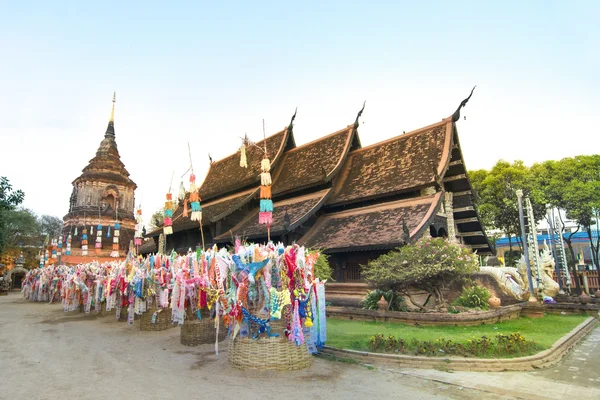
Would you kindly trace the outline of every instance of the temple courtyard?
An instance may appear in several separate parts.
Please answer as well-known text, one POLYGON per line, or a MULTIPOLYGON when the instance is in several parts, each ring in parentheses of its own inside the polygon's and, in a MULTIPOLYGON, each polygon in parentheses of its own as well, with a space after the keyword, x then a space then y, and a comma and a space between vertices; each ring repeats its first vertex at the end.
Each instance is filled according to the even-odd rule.
POLYGON ((110 317, 63 312, 58 304, 33 303, 21 299, 20 293, 14 292, 0 298, 0 372, 4 382, 0 395, 1 399, 35 398, 40 399, 100 399, 130 396, 152 399, 216 396, 220 398, 281 398, 282 388, 295 390, 300 397, 317 399, 340 398, 399 398, 424 399, 435 398, 476 399, 524 398, 529 399, 600 398, 600 327, 596 329, 574 348, 560 364, 550 369, 531 372, 482 373, 416 369, 393 369, 353 364, 317 357, 309 369, 299 372, 269 372, 243 371, 230 367, 227 362, 227 341, 219 345, 219 356, 215 355, 214 345, 187 347, 180 344, 179 327, 160 332, 141 332, 137 321, 131 326, 110 317))

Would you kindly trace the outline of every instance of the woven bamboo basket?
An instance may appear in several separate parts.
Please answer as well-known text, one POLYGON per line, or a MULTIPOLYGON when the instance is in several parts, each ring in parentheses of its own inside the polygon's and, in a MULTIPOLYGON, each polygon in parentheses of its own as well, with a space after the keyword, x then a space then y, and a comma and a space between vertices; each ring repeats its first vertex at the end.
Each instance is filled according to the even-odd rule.
MULTIPOLYGON (((190 318, 185 320, 181 328, 180 343, 187 346, 197 346, 203 344, 215 343, 216 339, 216 329, 214 325, 215 320, 205 316, 202 320, 198 320, 196 317, 190 318)), ((227 329, 224 325, 222 318, 220 324, 218 341, 220 342, 225 340, 227 335, 227 329)))
MULTIPOLYGON (((282 312, 282 319, 269 322, 272 334, 277 333, 279 337, 261 337, 256 340, 249 338, 237 338, 234 340, 230 340, 228 348, 228 361, 233 366, 244 370, 249 369, 266 370, 287 371, 304 369, 310 367, 312 363, 312 357, 308 352, 305 344, 297 346, 288 340, 284 333, 286 326, 286 322, 283 317, 286 313, 282 312)), ((305 340, 310 339, 305 336, 305 340)))
POLYGON ((174 326, 171 319, 171 313, 170 309, 157 309, 156 305, 141 315, 140 322, 140 331, 162 331, 173 327, 174 326), (154 313, 157 313, 156 319, 153 324, 152 318, 154 313))
POLYGON ((286 371, 305 369, 311 366, 312 358, 305 345, 296 346, 285 337, 265 337, 254 340, 250 338, 237 338, 234 340, 230 340, 228 350, 228 360, 231 365, 237 368, 244 370, 248 369, 286 371))
MULTIPOLYGON (((114 305, 109 312, 106 309, 106 302, 101 303, 101 308, 99 314, 101 316, 109 316, 115 318, 116 316, 116 308, 114 305)), ((127 321, 127 313, 128 315, 127 307, 122 307, 120 317, 117 321, 122 322, 127 321)))
POLYGON ((114 307, 109 311, 106 310, 106 302, 102 302, 104 303, 101 303, 100 315, 103 316, 115 315, 116 310, 115 309, 114 307))
MULTIPOLYGON (((85 313, 85 306, 84 304, 80 304, 78 308, 78 311, 81 313, 85 313)), ((88 314, 101 314, 95 312, 95 308, 91 306, 90 311, 88 314)))

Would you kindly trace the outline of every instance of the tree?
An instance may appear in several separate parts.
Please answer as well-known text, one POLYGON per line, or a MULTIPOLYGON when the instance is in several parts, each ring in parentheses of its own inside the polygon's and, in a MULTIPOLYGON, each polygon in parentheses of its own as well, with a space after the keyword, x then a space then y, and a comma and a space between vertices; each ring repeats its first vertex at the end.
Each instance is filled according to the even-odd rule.
POLYGON ((28 268, 37 265, 37 257, 43 238, 40 233, 40 227, 36 215, 30 210, 22 208, 11 210, 5 212, 5 231, 7 235, 4 248, 4 253, 16 259, 22 251, 28 268))
MULTIPOLYGON (((567 218, 573 219, 588 233, 593 261, 598 266, 598 250, 600 246, 600 238, 594 238, 592 232, 592 225, 596 225, 595 221, 598 217, 600 208, 600 154, 591 156, 579 156, 571 158, 565 158, 559 161, 548 161, 532 166, 531 170, 535 189, 534 194, 539 198, 551 206, 565 211, 567 218)), ((564 237, 569 250, 569 266, 576 277, 576 259, 572 245, 572 237, 580 228, 564 237)), ((576 280, 576 287, 580 288, 579 280, 576 280)), ((561 220, 563 215, 559 214, 561 220)))
MULTIPOLYGON (((504 232, 508 238, 510 255, 514 249, 512 239, 521 235, 520 223, 516 190, 522 189, 525 196, 530 197, 536 218, 540 220, 546 215, 546 209, 544 203, 540 203, 537 198, 531 195, 533 186, 529 170, 522 161, 516 161, 512 164, 500 159, 489 172, 479 170, 469 172, 475 193, 475 202, 485 223, 504 232)), ((507 260, 507 265, 512 265, 513 260, 507 260)), ((520 250, 522 251, 522 244, 518 241, 520 250)))
POLYGON ((62 233, 63 223, 62 219, 54 216, 48 215, 43 215, 37 219, 40 227, 40 231, 41 235, 45 236, 47 235, 52 238, 53 237, 58 237, 62 233))
POLYGON ((149 226, 150 231, 152 231, 163 225, 164 221, 164 208, 160 208, 152 214, 150 219, 149 226))
POLYGON ((390 290, 401 293, 420 309, 424 309, 432 296, 435 301, 434 307, 442 306, 445 302, 441 289, 449 284, 458 277, 475 272, 479 268, 478 259, 469 249, 457 244, 452 244, 441 238, 422 238, 415 243, 406 245, 398 249, 385 254, 376 259, 369 262, 363 269, 363 274, 367 282, 379 289, 386 291, 390 290), (419 306, 409 292, 413 288, 426 291, 429 295, 424 304, 419 306))
POLYGON ((6 177, 1 177, 0 180, 0 253, 3 252, 6 241, 9 237, 6 228, 5 216, 8 211, 12 210, 24 201, 24 193, 20 190, 14 191, 9 181, 6 177))
POLYGON ((485 180, 490 173, 484 169, 469 171, 469 177, 473 190, 474 203, 478 206, 478 212, 483 226, 488 227, 495 227, 493 209, 492 203, 482 201, 481 195, 483 195, 486 187, 485 180))

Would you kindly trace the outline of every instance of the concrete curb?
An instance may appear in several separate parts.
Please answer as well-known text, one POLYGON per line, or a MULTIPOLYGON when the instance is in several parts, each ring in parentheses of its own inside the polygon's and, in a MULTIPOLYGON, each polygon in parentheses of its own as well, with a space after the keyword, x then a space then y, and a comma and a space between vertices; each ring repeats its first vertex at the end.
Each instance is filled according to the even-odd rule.
POLYGON ((587 334, 595 327, 598 321, 594 317, 589 317, 570 332, 558 340, 548 349, 534 355, 515 358, 492 359, 454 357, 439 358, 433 357, 387 354, 333 348, 326 345, 322 353, 325 356, 333 356, 343 358, 350 358, 361 363, 391 365, 410 368, 443 369, 462 371, 497 372, 504 371, 529 371, 543 368, 547 368, 556 364, 587 334))

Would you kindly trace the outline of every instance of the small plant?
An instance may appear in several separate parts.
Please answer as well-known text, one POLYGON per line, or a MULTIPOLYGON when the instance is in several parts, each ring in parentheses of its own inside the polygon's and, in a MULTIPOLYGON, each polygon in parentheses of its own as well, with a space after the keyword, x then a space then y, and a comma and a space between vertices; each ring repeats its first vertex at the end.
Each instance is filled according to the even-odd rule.
POLYGON ((394 335, 390 335, 386 338, 385 345, 385 350, 389 352, 392 352, 397 350, 398 346, 398 341, 394 335))
POLYGON ((484 310, 488 309, 489 307, 488 301, 491 295, 488 289, 477 285, 472 286, 464 288, 460 296, 455 300, 454 305, 471 308, 478 308, 484 310))
POLYGON ((378 306, 377 304, 383 295, 385 301, 388 303, 388 311, 407 311, 408 309, 404 301, 404 298, 396 292, 391 291, 385 291, 377 289, 368 293, 366 297, 362 300, 360 304, 364 309, 377 310, 378 306))
POLYGON ((381 350, 384 346, 385 338, 383 334, 379 333, 375 335, 370 337, 370 347, 372 351, 376 351, 381 350))
POLYGON ((498 333, 496 337, 497 345, 496 352, 499 354, 518 354, 535 350, 537 346, 534 342, 528 341, 518 332, 510 334, 507 335, 498 333))
POLYGON ((389 352, 411 353, 416 355, 435 356, 457 355, 465 357, 475 357, 498 356, 500 357, 531 354, 539 348, 535 342, 527 341, 519 332, 510 334, 497 334, 495 339, 491 339, 486 336, 482 336, 478 338, 474 337, 463 343, 455 342, 449 339, 441 338, 435 341, 418 340, 414 338, 408 343, 403 340, 392 335, 385 336, 381 333, 371 336, 369 341, 371 351, 382 351, 389 352))

